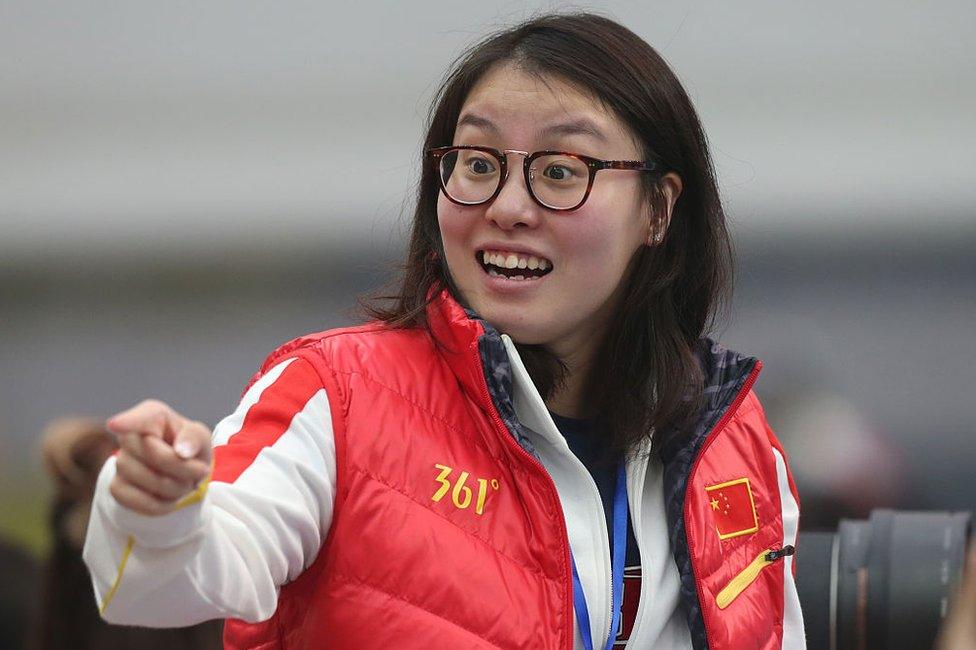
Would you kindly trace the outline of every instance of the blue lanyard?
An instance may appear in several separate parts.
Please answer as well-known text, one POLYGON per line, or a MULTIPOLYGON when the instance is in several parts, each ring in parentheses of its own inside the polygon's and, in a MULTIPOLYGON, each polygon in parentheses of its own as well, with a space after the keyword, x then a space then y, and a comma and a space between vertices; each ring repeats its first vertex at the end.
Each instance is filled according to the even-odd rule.
MULTIPOLYGON (((623 585, 623 576, 627 542, 627 527, 628 515, 625 466, 622 462, 619 467, 611 514, 613 523, 612 552, 612 613, 610 633, 604 648, 608 650, 613 646, 619 624, 623 585)), ((587 607, 584 593, 574 558, 571 553, 574 594, 574 607, 585 650, 594 650, 587 607)))

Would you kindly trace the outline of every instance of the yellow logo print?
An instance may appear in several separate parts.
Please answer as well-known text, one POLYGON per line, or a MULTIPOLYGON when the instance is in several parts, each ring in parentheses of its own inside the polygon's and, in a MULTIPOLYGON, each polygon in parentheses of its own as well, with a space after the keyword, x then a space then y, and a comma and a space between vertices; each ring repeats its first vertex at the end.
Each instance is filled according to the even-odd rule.
MULTIPOLYGON (((440 473, 433 479, 440 484, 432 497, 432 501, 439 502, 450 490, 453 503, 458 509, 466 509, 470 506, 473 496, 472 489, 465 484, 469 477, 469 472, 461 470, 457 480, 453 485, 448 478, 454 470, 450 467, 440 464, 433 465, 440 473)), ((477 478, 478 491, 475 509, 475 513, 479 515, 483 514, 489 486, 496 491, 500 488, 498 479, 491 479, 477 478)))

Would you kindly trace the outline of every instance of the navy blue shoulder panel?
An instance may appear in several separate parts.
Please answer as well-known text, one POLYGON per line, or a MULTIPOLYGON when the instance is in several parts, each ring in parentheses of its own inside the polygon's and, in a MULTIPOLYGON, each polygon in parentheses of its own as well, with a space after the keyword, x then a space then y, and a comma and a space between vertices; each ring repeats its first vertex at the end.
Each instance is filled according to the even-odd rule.
MULTIPOLYGON (((506 426, 520 446, 542 463, 540 457, 517 417, 514 403, 513 380, 513 372, 509 358, 500 334, 487 321, 481 320, 485 333, 478 340, 478 347, 489 393, 498 413, 506 426)), ((465 310, 471 318, 478 318, 473 311, 465 310)))
POLYGON ((708 436, 733 402, 756 364, 756 358, 748 357, 722 347, 706 336, 699 341, 696 351, 705 376, 704 405, 691 431, 673 435, 660 451, 664 470, 663 480, 665 504, 671 547, 681 580, 681 600, 688 621, 693 647, 697 650, 707 650, 708 644, 688 547, 683 514, 687 484, 692 466, 708 436))

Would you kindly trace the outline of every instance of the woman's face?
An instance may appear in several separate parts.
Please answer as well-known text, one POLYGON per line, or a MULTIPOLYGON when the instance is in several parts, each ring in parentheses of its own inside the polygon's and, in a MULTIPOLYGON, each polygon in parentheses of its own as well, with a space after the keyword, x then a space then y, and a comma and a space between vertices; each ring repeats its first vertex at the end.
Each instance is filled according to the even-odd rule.
MULTIPOLYGON (((522 172, 523 155, 508 153, 509 175, 496 199, 486 205, 458 206, 440 194, 436 208, 449 271, 465 302, 483 318, 521 344, 543 344, 567 362, 593 348, 617 308, 622 280, 636 251, 648 241, 651 214, 640 198, 641 172, 608 170, 598 172, 587 201, 575 211, 557 212, 538 205, 529 195, 522 172), (498 276, 491 263, 485 265, 485 252, 494 260, 516 258, 534 266, 532 257, 542 261, 549 270, 539 278, 514 279, 498 276)), ((607 160, 641 160, 640 151, 628 129, 591 96, 553 77, 542 80, 509 64, 487 73, 471 91, 461 110, 453 143, 532 152, 545 149, 575 152, 607 160)))

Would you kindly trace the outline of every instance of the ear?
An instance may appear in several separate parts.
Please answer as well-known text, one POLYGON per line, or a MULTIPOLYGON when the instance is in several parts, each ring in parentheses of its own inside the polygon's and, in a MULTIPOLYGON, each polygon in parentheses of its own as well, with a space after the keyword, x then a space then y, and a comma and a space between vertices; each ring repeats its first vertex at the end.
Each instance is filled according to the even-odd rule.
POLYGON ((682 191, 683 185, 680 177, 675 172, 669 172, 663 176, 659 182, 661 190, 664 195, 666 204, 664 214, 656 214, 652 211, 646 245, 652 246, 660 245, 664 240, 676 202, 682 191))

